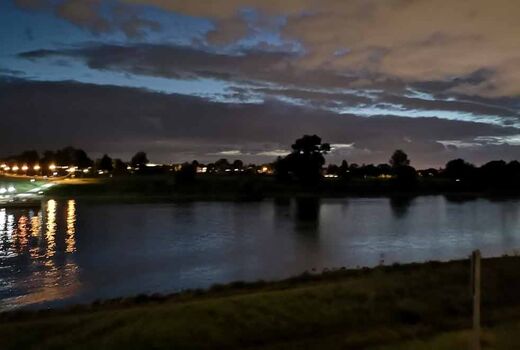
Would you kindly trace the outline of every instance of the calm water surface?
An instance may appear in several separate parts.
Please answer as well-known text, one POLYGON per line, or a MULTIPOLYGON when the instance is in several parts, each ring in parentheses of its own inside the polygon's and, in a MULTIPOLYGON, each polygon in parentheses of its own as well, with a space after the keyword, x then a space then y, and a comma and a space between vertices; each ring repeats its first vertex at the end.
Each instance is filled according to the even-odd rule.
POLYGON ((45 200, 40 208, 24 209, 0 208, 0 309, 23 307, 51 307, 144 293, 167 293, 189 288, 207 287, 213 284, 240 280, 277 279, 301 273, 306 270, 339 267, 373 266, 382 263, 405 262, 462 258, 468 256, 472 249, 480 248, 486 256, 496 256, 520 248, 520 200, 492 201, 481 199, 463 202, 452 202, 439 195, 411 199, 365 198, 330 200, 269 201, 252 203, 208 202, 169 204, 96 204, 73 200, 45 200))

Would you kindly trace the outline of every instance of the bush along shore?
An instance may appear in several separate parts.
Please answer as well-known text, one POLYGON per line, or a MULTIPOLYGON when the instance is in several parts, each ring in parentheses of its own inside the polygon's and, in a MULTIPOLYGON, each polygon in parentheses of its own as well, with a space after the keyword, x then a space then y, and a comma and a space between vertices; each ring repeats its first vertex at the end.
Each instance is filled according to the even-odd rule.
MULTIPOLYGON (((62 310, 44 311, 20 311, 0 314, 0 349, 248 349, 456 349, 467 348, 470 338, 472 307, 470 285, 470 260, 386 266, 369 269, 327 271, 319 274, 306 273, 300 276, 277 282, 236 283, 215 286, 207 290, 194 290, 168 296, 154 295, 112 300, 62 310)), ((512 337, 520 328, 520 257, 485 258, 482 262, 482 342, 485 349, 511 349, 520 347, 520 340, 512 337)))

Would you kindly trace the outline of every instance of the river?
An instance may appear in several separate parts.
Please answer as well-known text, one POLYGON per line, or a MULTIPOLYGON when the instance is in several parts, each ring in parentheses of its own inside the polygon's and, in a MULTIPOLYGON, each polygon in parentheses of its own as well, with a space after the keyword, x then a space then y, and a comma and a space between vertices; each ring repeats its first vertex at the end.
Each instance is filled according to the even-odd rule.
POLYGON ((385 264, 466 258, 473 249, 480 248, 485 256, 497 256, 507 253, 515 253, 520 246, 520 200, 491 201, 484 199, 453 201, 441 196, 426 196, 413 198, 366 198, 277 200, 257 202, 205 202, 133 204, 85 202, 80 200, 44 200, 40 208, 0 208, 0 309, 57 307, 103 299, 147 293, 169 293, 190 288, 204 288, 213 284, 241 280, 249 281, 279 279, 309 271, 320 271, 324 268, 371 266, 385 264))

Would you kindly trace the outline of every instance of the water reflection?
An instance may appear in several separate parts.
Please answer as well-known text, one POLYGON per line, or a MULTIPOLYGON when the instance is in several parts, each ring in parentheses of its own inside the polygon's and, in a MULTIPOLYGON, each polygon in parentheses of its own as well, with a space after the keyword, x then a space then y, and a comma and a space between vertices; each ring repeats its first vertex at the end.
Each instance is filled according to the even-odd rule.
POLYGON ((476 201, 478 198, 477 196, 464 194, 447 194, 443 196, 448 202, 455 203, 464 204, 464 203, 476 201))
POLYGON ((76 221, 76 200, 69 200, 67 203, 67 220, 66 253, 73 253, 76 249, 75 243, 76 221))
POLYGON ((295 227, 298 232, 308 235, 317 236, 319 235, 320 214, 320 210, 321 206, 320 199, 316 197, 303 197, 295 199, 295 227))
POLYGON ((46 257, 49 258, 54 256, 56 252, 56 243, 55 238, 57 225, 56 222, 56 206, 57 204, 55 200, 49 200, 46 204, 46 230, 45 237, 47 241, 47 250, 46 257))
POLYGON ((74 294, 78 287, 78 268, 73 255, 76 251, 76 202, 72 200, 61 204, 54 200, 49 200, 42 203, 41 207, 29 208, 0 208, 0 309, 23 305, 27 305, 65 298, 74 294))
POLYGON ((410 196, 406 196, 402 195, 404 196, 396 196, 390 197, 390 204, 392 211, 392 212, 396 218, 401 218, 405 217, 408 213, 408 211, 413 201, 414 197, 410 196))

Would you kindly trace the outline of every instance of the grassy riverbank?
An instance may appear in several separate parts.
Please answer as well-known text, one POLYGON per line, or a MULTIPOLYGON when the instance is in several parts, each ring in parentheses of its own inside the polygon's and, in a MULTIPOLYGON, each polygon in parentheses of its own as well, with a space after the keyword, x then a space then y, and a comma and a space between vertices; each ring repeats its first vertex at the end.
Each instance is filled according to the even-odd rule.
MULTIPOLYGON (((350 271, 338 271, 315 275, 306 275, 280 282, 244 284, 240 283, 212 288, 208 291, 196 291, 165 297, 159 296, 124 299, 61 311, 0 315, 0 349, 245 349, 302 349, 457 349, 466 348, 471 317, 468 260, 455 262, 417 264, 350 271)), ((482 275, 483 284, 482 307, 485 349, 510 349, 520 347, 520 340, 513 336, 520 327, 520 257, 484 259, 482 275)))

